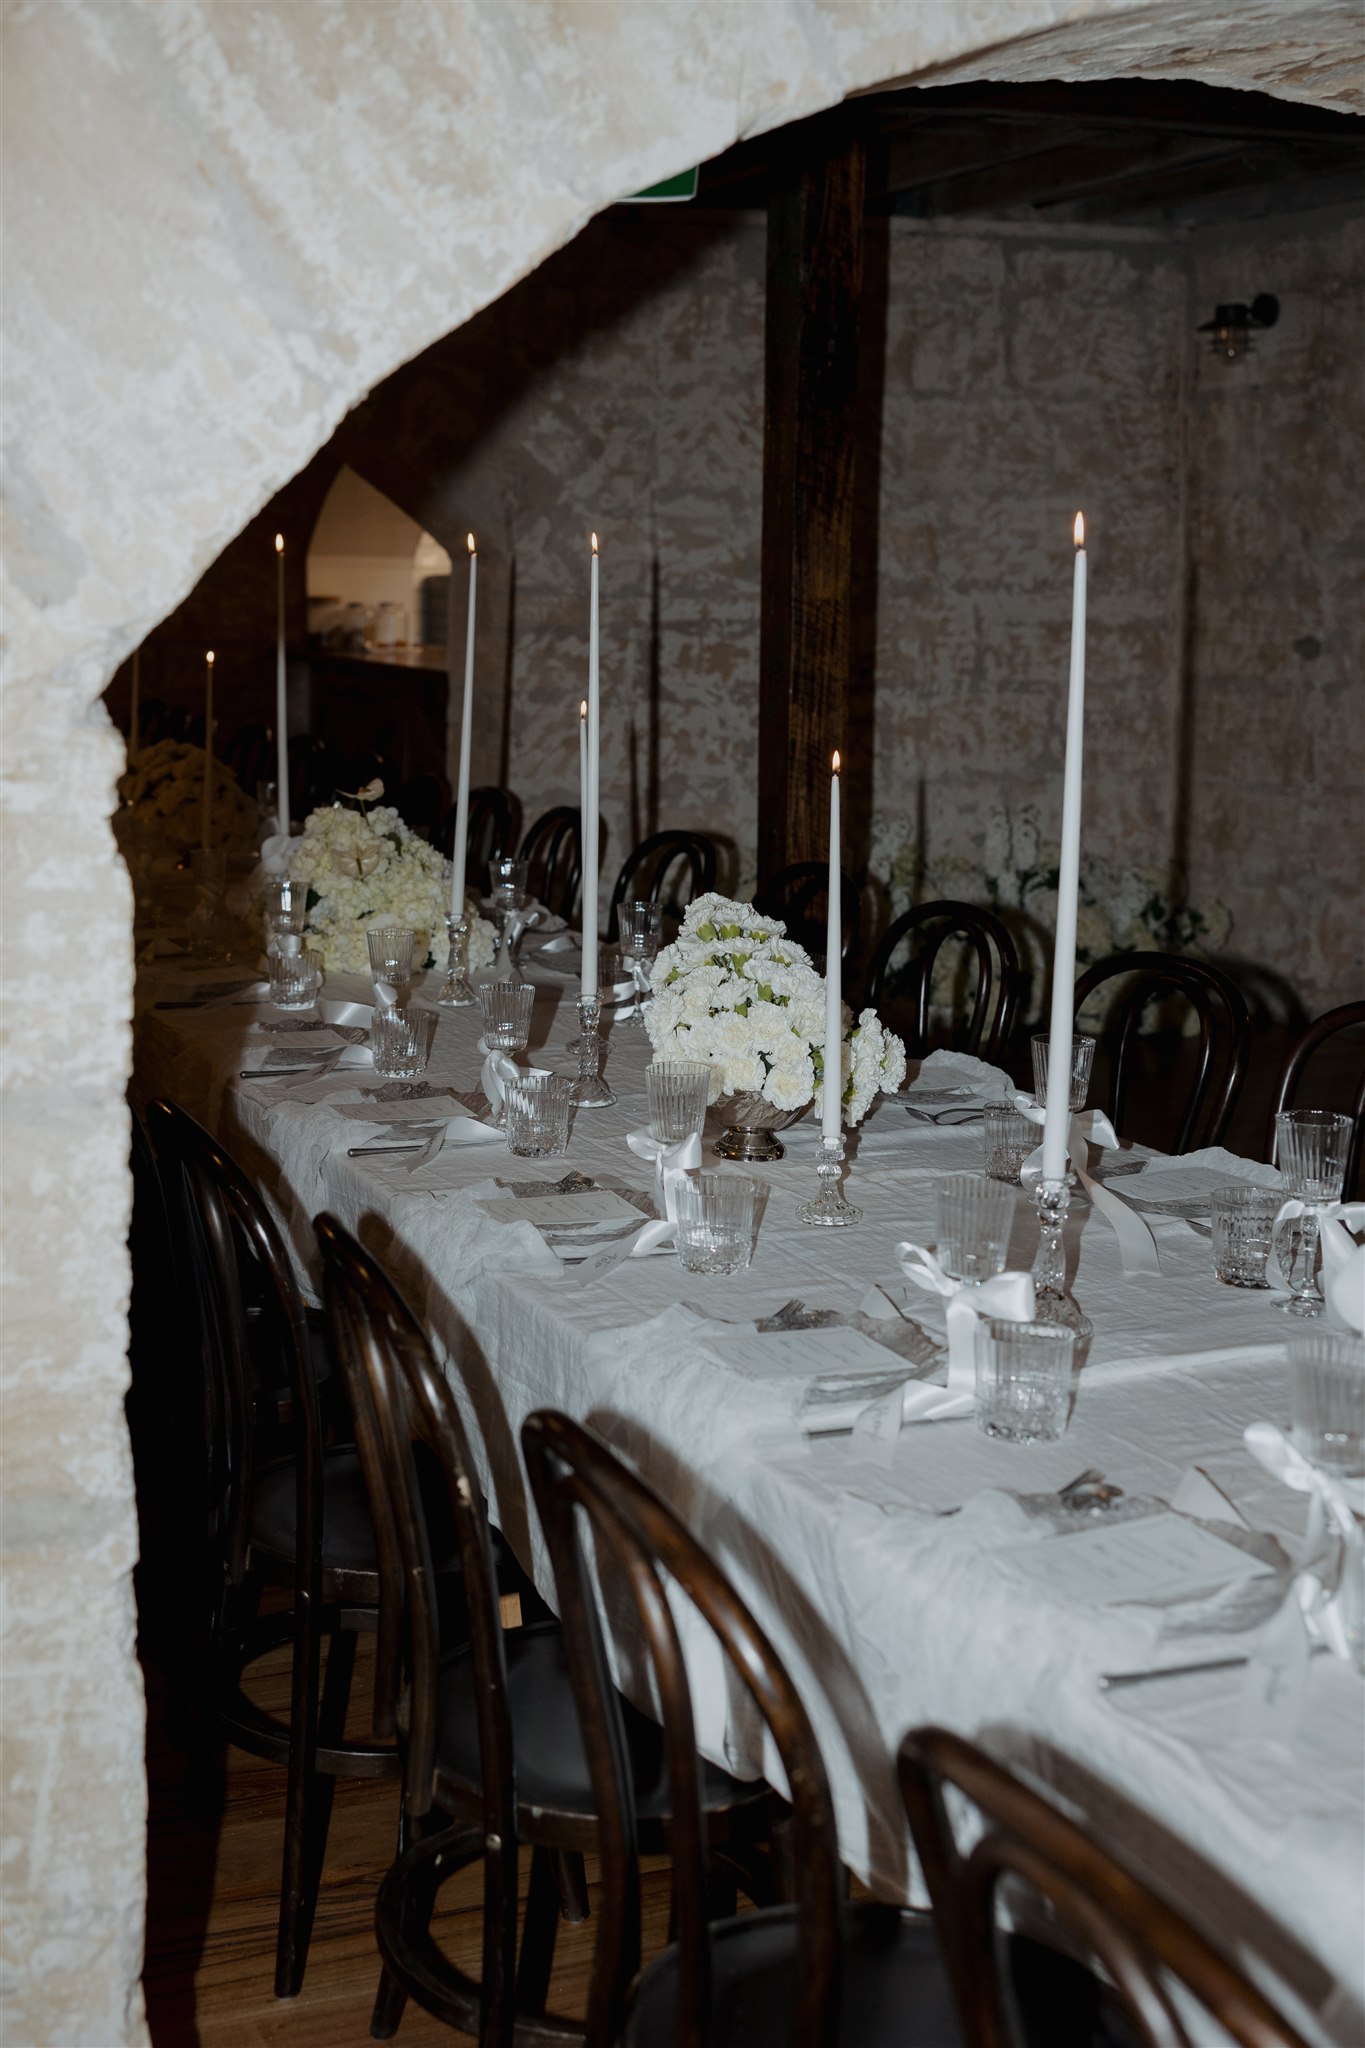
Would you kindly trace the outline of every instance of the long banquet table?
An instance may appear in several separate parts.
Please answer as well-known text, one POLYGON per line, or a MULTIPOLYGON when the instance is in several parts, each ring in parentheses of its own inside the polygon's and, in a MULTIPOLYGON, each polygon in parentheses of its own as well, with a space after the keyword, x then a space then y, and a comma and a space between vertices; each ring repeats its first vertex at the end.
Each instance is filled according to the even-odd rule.
MULTIPOLYGON (((603 1181, 644 1188, 650 1171, 626 1149, 625 1133, 645 1123, 646 1033, 623 1024, 610 1033, 606 1068, 617 1106, 577 1116, 566 1160, 515 1161, 500 1146, 451 1148, 413 1173, 405 1157, 347 1158, 368 1128, 335 1113, 375 1082, 366 1073, 259 1083, 237 1078, 266 1007, 153 1007, 205 975, 163 965, 142 976, 135 1091, 170 1094, 220 1133, 275 1200, 306 1280, 315 1263, 309 1219, 329 1208, 388 1263, 440 1345, 484 1455, 492 1514, 548 1596, 553 1577, 527 1508, 516 1433, 531 1410, 550 1405, 589 1422, 630 1455, 722 1561, 801 1683, 829 1766, 844 1860, 885 1896, 915 1898, 916 1883, 891 1763, 906 1728, 934 1720, 976 1737, 1045 1778, 1276 1989, 1310 2039, 1349 2048, 1365 2023, 1365 1685, 1331 1656, 1311 1660, 1302 1715, 1289 1738, 1241 1730, 1241 1673, 1186 1676, 1102 1694, 1098 1674, 1144 1663, 1154 1637, 1130 1611, 1069 1605, 1011 1571, 1011 1558, 1048 1527, 1028 1518, 1015 1496, 1049 1493, 1091 1465, 1132 1494, 1168 1499, 1186 1468, 1198 1465, 1256 1528, 1292 1544, 1302 1530, 1302 1501, 1268 1478, 1241 1447, 1246 1422, 1287 1419, 1285 1332, 1263 1296, 1222 1289, 1211 1276, 1208 1240, 1175 1219, 1157 1226, 1162 1280, 1125 1279, 1111 1230, 1093 1211, 1072 1217, 1068 1240, 1077 1294, 1096 1325, 1066 1438, 1024 1448, 984 1438, 968 1420, 907 1426, 889 1451, 847 1435, 807 1440, 795 1425, 800 1383, 747 1372, 713 1347, 798 1296, 808 1307, 856 1311, 871 1284, 896 1281, 895 1243, 932 1237, 935 1178, 980 1165, 980 1131, 912 1122, 898 1103, 883 1100, 852 1140, 849 1188, 864 1217, 851 1231, 813 1231, 795 1221, 796 1202, 812 1190, 817 1133, 808 1117, 785 1134, 786 1160, 752 1171, 767 1191, 751 1271, 734 1279, 689 1277, 671 1255, 630 1261, 584 1285, 528 1224, 496 1222, 478 1205, 498 1180, 553 1180, 572 1167, 603 1181)), ((766 1767, 761 1748, 706 1642, 690 1637, 702 1747, 739 1770, 766 1767)), ((441 1012, 427 1080, 476 1087, 478 1012, 441 1012)), ((539 984, 531 1052, 565 1068, 574 1012, 565 977, 532 971, 539 984)), ((1036 1227, 1022 1202, 1009 1264, 1031 1263, 1036 1227)), ((367 984, 333 977, 325 994, 367 1000, 367 984)))

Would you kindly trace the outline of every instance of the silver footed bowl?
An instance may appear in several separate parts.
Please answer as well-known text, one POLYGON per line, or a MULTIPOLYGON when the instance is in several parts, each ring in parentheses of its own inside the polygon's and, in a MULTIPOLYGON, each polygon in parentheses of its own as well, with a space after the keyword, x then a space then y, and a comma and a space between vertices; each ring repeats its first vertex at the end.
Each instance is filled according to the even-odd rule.
POLYGON ((793 1109, 778 1109, 758 1091, 742 1091, 721 1096, 714 1107, 725 1128, 712 1149, 722 1158, 750 1163, 774 1162, 785 1157, 785 1150, 775 1133, 791 1126, 810 1108, 808 1103, 793 1109))

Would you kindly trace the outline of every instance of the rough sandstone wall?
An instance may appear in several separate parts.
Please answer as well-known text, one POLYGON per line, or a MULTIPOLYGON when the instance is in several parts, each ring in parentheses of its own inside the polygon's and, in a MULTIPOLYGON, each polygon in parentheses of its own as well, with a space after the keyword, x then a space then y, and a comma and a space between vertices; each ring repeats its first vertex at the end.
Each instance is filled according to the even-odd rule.
POLYGON ((123 1416, 128 1190, 123 1086, 129 1059, 129 895, 106 821, 121 750, 98 699, 115 667, 375 381, 488 303, 614 198, 731 143, 886 79, 951 65, 1001 76, 1026 70, 1193 74, 1353 107, 1357 21, 1352 0, 1080 4, 1019 0, 942 4, 567 4, 567 0, 407 0, 403 8, 210 0, 18 0, 6 11, 6 486, 10 531, 2 591, 10 638, 4 707, 5 1167, 4 1557, 6 1576, 3 1992, 7 2041, 109 2044, 146 2038, 138 1988, 143 1890, 141 1704, 128 1585, 135 1523, 123 1416), (67 947, 80 963, 58 1014, 50 1003, 53 953, 67 947))

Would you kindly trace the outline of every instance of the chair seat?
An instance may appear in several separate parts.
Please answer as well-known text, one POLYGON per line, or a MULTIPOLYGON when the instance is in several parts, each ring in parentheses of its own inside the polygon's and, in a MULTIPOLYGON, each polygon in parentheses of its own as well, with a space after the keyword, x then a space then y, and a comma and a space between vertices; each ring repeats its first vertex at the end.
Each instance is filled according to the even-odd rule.
MULTIPOLYGON (((375 1573, 378 1567, 374 1532, 358 1452, 351 1445, 324 1451, 322 1462, 323 1490, 323 1569, 334 1572, 375 1573)), ((251 1546, 279 1559, 293 1560, 296 1547, 296 1471, 292 1462, 271 1468, 261 1474, 254 1487, 251 1526, 251 1546)))
MULTIPOLYGON (((836 2043, 842 2048, 961 2048, 962 2038, 931 1922, 889 1906, 870 1904, 849 1909, 843 1921, 843 1987, 836 2043)), ((712 2010, 705 2048, 787 2048, 793 2037, 793 2004, 797 1959, 796 1908, 783 1905, 716 1923, 712 1930, 712 2010)), ((653 2048, 672 2039, 678 1987, 677 1948, 670 1948, 645 1970, 638 1983, 626 2027, 623 2048, 653 2048)))
MULTIPOLYGON (((590 1818, 597 1810, 571 1686, 562 1633, 557 1624, 510 1632, 504 1637, 519 1805, 590 1818)), ((472 1663, 467 1655, 457 1653, 446 1661, 439 1683, 440 1732, 436 1763, 437 1779, 477 1785, 481 1775, 472 1663)), ((670 1802, 661 1728, 625 1701, 623 1708, 626 1734, 632 1760, 636 1807, 641 1820, 657 1820, 669 1812, 670 1802)), ((703 1797, 708 1810, 755 1803, 766 1796, 767 1787, 762 1780, 743 1782, 710 1765, 703 1765, 703 1797)))

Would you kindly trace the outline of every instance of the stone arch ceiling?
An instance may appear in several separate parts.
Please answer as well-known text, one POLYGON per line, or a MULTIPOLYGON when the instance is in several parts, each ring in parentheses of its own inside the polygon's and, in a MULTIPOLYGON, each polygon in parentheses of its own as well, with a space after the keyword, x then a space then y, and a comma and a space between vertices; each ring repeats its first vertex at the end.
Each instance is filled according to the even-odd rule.
POLYGON ((1186 75, 1357 112, 1362 103, 1360 0, 638 0, 8 0, 4 18, 5 556, 0 584, 8 637, 0 791, 5 995, 4 1822, 0 1974, 7 2041, 114 2042, 145 2040, 138 1983, 143 1907, 142 1706, 129 1573, 137 1543, 126 1430, 127 1074, 132 973, 127 885, 107 822, 123 746, 96 701, 113 669, 370 387, 510 287, 607 203, 725 146, 891 80, 1186 75), (66 945, 81 965, 51 1008, 53 951, 66 945))

